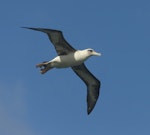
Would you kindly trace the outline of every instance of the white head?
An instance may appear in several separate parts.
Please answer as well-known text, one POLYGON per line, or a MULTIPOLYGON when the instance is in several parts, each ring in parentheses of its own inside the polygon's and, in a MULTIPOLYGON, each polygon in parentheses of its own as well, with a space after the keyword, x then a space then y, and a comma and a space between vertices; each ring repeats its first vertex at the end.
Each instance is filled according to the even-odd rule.
POLYGON ((80 62, 81 65, 82 63, 83 62, 89 58, 89 57, 94 56, 102 56, 100 55, 102 54, 98 53, 92 49, 88 48, 89 49, 79 50, 74 53, 74 58, 75 60, 80 62))
POLYGON ((99 53, 90 48, 86 49, 85 48, 86 53, 90 56, 101 56, 101 53, 99 53))

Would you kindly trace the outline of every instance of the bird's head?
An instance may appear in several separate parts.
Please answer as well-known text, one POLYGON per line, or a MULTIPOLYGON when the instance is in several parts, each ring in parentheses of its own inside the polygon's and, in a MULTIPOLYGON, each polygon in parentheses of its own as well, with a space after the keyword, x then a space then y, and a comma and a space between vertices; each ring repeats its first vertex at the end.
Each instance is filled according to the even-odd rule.
POLYGON ((101 53, 99 53, 90 48, 89 48, 85 50, 89 56, 101 56, 101 53))

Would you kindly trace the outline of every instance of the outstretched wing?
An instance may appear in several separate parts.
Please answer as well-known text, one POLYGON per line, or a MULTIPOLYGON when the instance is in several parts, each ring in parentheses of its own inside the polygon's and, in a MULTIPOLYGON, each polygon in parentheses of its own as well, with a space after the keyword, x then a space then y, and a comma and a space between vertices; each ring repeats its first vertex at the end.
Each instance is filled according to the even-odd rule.
POLYGON ((50 40, 53 44, 55 48, 58 55, 66 55, 72 52, 74 52, 77 50, 75 49, 65 40, 61 31, 49 29, 41 28, 36 28, 24 27, 22 28, 32 29, 30 30, 35 30, 43 32, 47 34, 50 40))
POLYGON ((90 72, 86 67, 84 64, 85 63, 81 64, 82 65, 72 67, 73 71, 84 81, 87 87, 87 113, 90 114, 93 109, 94 108, 96 103, 99 96, 100 90, 99 91, 100 87, 100 83, 101 84, 99 80, 93 75, 90 72))

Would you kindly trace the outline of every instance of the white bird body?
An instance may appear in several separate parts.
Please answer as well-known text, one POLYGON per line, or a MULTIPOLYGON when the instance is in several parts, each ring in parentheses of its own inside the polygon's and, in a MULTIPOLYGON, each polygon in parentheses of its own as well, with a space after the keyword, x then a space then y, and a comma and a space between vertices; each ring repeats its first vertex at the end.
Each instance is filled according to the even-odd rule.
POLYGON ((79 50, 73 53, 69 53, 68 55, 64 55, 58 56, 51 60, 52 61, 47 62, 47 64, 51 64, 51 67, 56 68, 65 68, 70 67, 77 66, 81 64, 87 59, 88 59, 88 58, 93 55, 101 56, 100 55, 100 53, 96 53, 94 50, 93 52, 92 55, 91 54, 91 53, 88 52, 88 50, 92 50, 93 49, 86 49, 84 50, 79 50))

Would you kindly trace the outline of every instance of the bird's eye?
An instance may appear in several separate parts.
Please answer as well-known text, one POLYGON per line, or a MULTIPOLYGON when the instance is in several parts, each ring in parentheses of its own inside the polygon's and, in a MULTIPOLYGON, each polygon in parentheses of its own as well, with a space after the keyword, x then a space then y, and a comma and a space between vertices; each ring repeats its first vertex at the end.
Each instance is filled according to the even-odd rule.
POLYGON ((91 49, 87 51, 92 52, 94 51, 91 49))

